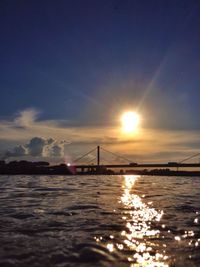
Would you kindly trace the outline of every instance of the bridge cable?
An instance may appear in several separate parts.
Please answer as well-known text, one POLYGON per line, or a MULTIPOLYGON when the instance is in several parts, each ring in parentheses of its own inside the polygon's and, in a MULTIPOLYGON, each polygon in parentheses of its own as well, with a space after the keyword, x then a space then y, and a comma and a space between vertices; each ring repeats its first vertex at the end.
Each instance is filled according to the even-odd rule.
MULTIPOLYGON (((107 162, 108 164, 112 163, 110 162, 103 157, 101 155, 101 161, 102 163, 102 159, 105 163, 107 162)), ((88 164, 97 159, 97 157, 94 158, 90 160, 85 162, 85 164, 88 164)), ((103 165, 107 165, 105 164, 103 164, 103 165)), ((102 165, 102 164, 101 164, 101 165, 102 165)))
POLYGON ((119 158, 123 159, 128 162, 130 163, 132 161, 120 155, 118 155, 101 147, 102 150, 115 156, 119 158))
POLYGON ((90 160, 85 162, 85 164, 88 164, 94 161, 95 159, 96 161, 96 157, 92 158, 94 159, 90 159, 90 160))
POLYGON ((80 160, 89 154, 97 150, 96 149, 95 147, 94 149, 93 149, 90 151, 86 153, 80 157, 75 159, 73 162, 76 162, 80 160))
POLYGON ((184 162, 197 156, 200 155, 200 153, 196 153, 198 154, 195 154, 191 156, 186 158, 179 162, 179 163, 183 163, 184 162))
MULTIPOLYGON (((111 164, 112 163, 108 161, 108 160, 101 156, 101 162, 103 160, 106 164, 103 165, 111 164)), ((102 164, 101 163, 101 165, 102 165, 102 164)))

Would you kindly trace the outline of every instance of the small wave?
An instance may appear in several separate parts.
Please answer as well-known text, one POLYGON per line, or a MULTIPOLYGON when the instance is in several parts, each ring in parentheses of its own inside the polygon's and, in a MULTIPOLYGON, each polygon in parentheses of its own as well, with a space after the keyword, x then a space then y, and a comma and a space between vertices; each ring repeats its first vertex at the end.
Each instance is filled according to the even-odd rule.
POLYGON ((75 205, 68 207, 68 210, 84 210, 97 209, 101 209, 100 206, 93 204, 85 205, 87 204, 78 204, 80 205, 75 205))
POLYGON ((125 228, 123 225, 119 224, 101 224, 100 223, 99 228, 105 230, 120 231, 123 231, 125 228))
MULTIPOLYGON (((74 261, 81 263, 98 263, 103 261, 104 262, 116 262, 117 257, 118 258, 117 254, 112 253, 114 254, 111 255, 105 247, 99 245, 87 243, 83 243, 78 245, 74 248, 77 253, 75 257, 74 256, 74 261)), ((115 265, 116 267, 116 264, 115 265)))
POLYGON ((30 218, 34 218, 34 215, 33 214, 23 213, 14 213, 16 214, 11 214, 10 217, 21 220, 29 219, 30 218))
POLYGON ((176 210, 179 211, 185 212, 194 213, 196 212, 196 208, 190 205, 184 204, 176 206, 176 210))
POLYGON ((78 188, 63 188, 57 187, 59 188, 54 187, 56 188, 52 187, 53 188, 48 187, 46 188, 36 188, 32 190, 34 191, 43 192, 44 190, 44 192, 59 191, 71 192, 79 190, 78 188))
POLYGON ((73 216, 79 214, 75 212, 60 211, 51 211, 53 212, 48 212, 49 215, 62 216, 73 216))

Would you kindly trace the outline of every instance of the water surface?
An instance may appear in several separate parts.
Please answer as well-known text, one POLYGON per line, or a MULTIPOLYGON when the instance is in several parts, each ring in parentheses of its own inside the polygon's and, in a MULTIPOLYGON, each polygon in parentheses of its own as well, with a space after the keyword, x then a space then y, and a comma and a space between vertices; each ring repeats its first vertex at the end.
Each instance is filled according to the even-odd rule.
POLYGON ((136 176, 130 175, 128 176, 0 176, 0 266, 129 266, 133 267, 144 266, 200 266, 200 223, 200 177, 172 177, 136 176))

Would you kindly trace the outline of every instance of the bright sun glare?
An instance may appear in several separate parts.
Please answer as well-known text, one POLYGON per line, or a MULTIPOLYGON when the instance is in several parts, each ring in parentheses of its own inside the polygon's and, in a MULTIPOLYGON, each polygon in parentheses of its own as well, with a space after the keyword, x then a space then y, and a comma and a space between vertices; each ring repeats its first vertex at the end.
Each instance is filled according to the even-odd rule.
POLYGON ((124 132, 129 133, 135 132, 138 128, 140 122, 140 118, 139 114, 135 112, 129 111, 130 112, 125 112, 122 116, 121 118, 122 128, 124 132))

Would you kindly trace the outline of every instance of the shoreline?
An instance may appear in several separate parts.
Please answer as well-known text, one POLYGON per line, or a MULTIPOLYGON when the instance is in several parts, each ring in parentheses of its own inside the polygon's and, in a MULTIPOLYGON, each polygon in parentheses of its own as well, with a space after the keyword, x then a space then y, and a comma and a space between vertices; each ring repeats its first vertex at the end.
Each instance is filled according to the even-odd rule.
POLYGON ((0 172, 0 175, 8 175, 15 176, 20 175, 37 176, 46 175, 50 176, 59 175, 66 176, 70 176, 72 177, 77 175, 84 176, 89 176, 96 175, 94 176, 110 175, 108 176, 117 175, 133 175, 152 176, 177 176, 182 177, 180 176, 194 177, 198 177, 198 175, 200 179, 200 171, 180 171, 160 172, 151 172, 153 171, 148 172, 144 172, 140 172, 119 173, 110 173, 112 172, 106 173, 76 173, 56 172, 36 172, 38 173, 32 172, 0 172))
POLYGON ((126 169, 127 165, 123 168, 123 165, 118 166, 116 167, 121 167, 119 171, 113 168, 112 169, 113 165, 109 166, 102 165, 98 166, 94 165, 88 166, 75 166, 73 165, 69 166, 63 163, 56 165, 50 165, 49 162, 42 161, 36 162, 31 162, 23 160, 24 161, 14 161, 6 163, 5 161, 0 161, 0 175, 68 175, 72 176, 77 175, 132 175, 165 176, 200 176, 200 166, 195 165, 195 167, 198 167, 198 170, 186 170, 180 169, 181 167, 174 164, 171 166, 165 167, 169 165, 163 164, 159 164, 155 166, 158 168, 152 168, 152 164, 147 167, 147 164, 140 169, 141 170, 137 169, 138 165, 132 166, 132 168, 128 165, 129 169, 126 169))

